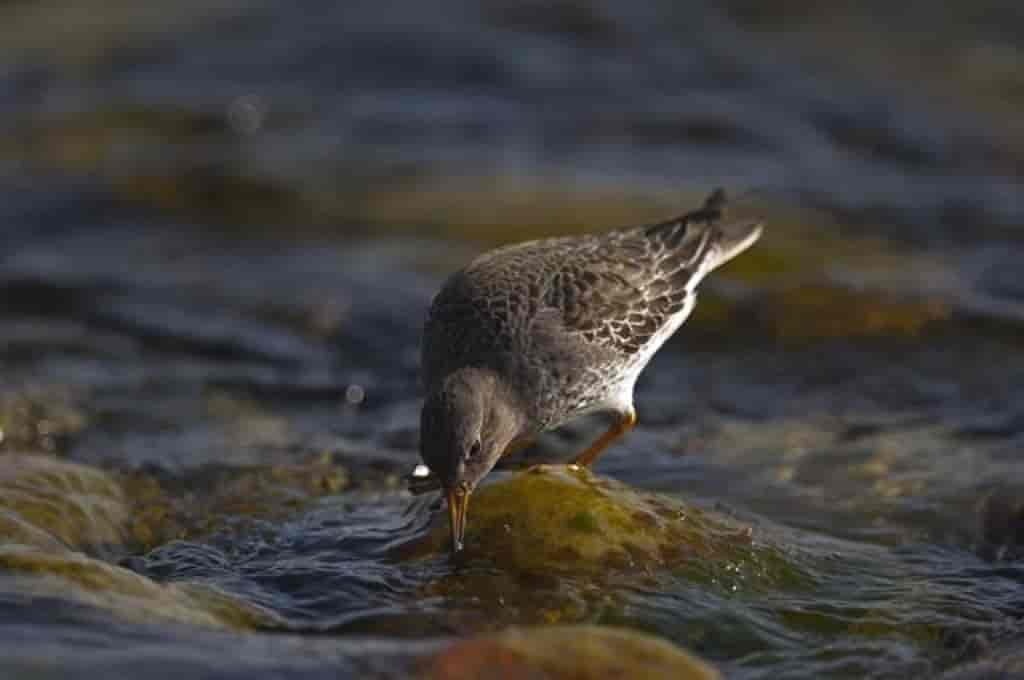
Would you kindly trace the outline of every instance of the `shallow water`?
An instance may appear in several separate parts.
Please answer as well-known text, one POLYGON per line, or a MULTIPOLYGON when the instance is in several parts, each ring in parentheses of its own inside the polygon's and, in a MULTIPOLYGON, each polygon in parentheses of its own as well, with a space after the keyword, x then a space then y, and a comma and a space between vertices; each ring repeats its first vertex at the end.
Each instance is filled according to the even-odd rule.
MULTIPOLYGON (((805 28, 793 28, 787 9, 774 19, 744 5, 555 3, 547 12, 488 2, 483 11, 455 2, 393 14, 363 3, 227 3, 82 21, 65 42, 34 50, 47 14, 31 1, 4 7, 0 101, 11 108, 0 156, 0 604, 0 671, 13 677, 117 677, 142 671, 155 677, 402 677, 447 639, 517 624, 603 623, 646 631, 680 644, 735 678, 929 676, 1018 649, 1024 634, 1024 411, 1021 138, 1006 112, 1019 111, 1018 91, 965 76, 943 80, 941 58, 927 75, 911 57, 920 35, 883 47, 885 34, 861 36, 877 56, 808 60, 827 17, 810 12, 805 28), (438 499, 408 495, 400 479, 417 460, 419 330, 424 310, 444 275, 486 243, 665 216, 716 184, 759 191, 737 208, 769 220, 763 243, 711 280, 693 319, 654 361, 637 386, 641 426, 599 461, 595 473, 690 503, 745 527, 768 561, 689 565, 684 571, 536 574, 505 568, 482 555, 459 565, 431 545, 438 499), (891 58, 890 80, 878 80, 878 54, 891 58), (959 105, 933 106, 954 93, 959 105)), ((1010 10, 997 31, 991 20, 957 25, 966 4, 943 13, 916 12, 956 55, 985 46, 1012 60, 1024 23, 1010 10)), ((599 426, 576 422, 525 453, 524 461, 564 460, 599 426)))

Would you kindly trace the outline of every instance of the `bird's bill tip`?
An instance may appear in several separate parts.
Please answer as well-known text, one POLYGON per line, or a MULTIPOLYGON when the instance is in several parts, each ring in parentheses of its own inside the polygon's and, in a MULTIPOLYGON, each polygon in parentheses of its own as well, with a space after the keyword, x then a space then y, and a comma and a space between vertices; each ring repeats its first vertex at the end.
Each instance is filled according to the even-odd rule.
POLYGON ((467 515, 470 493, 465 487, 457 486, 446 490, 447 502, 452 542, 452 553, 458 553, 463 549, 467 515))

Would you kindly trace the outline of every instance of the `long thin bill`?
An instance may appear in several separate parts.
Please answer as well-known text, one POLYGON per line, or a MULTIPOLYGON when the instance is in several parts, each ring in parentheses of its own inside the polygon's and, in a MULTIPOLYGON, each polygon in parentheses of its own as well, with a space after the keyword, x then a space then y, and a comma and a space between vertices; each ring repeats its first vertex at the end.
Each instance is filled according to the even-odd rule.
POLYGON ((470 493, 461 489, 448 489, 447 494, 447 501, 452 541, 452 551, 456 553, 463 549, 463 544, 470 493))

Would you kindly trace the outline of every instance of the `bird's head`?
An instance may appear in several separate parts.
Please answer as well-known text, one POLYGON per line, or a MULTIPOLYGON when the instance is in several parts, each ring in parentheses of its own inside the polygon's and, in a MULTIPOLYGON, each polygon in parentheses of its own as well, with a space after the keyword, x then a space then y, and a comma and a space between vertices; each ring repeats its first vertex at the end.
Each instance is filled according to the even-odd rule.
POLYGON ((495 372, 476 368, 464 368, 450 374, 428 394, 421 415, 420 449, 423 461, 438 478, 446 497, 451 528, 453 551, 461 551, 465 529, 469 497, 479 483, 495 465, 512 441, 520 432, 523 422, 520 412, 515 408, 509 391, 495 372))

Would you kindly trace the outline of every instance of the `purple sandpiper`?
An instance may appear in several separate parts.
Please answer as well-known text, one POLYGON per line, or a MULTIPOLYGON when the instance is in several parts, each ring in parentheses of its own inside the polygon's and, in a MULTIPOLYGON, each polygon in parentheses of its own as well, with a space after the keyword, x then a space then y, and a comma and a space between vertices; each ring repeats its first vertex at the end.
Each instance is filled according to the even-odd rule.
POLYGON ((421 416, 421 457, 444 491, 448 506, 453 551, 462 549, 470 494, 501 457, 539 434, 584 414, 602 411, 616 415, 611 427, 573 459, 575 464, 588 467, 607 446, 633 427, 637 419, 632 397, 638 376, 661 345, 682 325, 695 305, 697 284, 710 272, 750 247, 761 236, 761 224, 750 221, 724 222, 725 193, 717 188, 699 209, 662 223, 582 236, 538 240, 502 247, 480 256, 448 279, 433 301, 423 335, 422 365, 427 393, 421 416))

